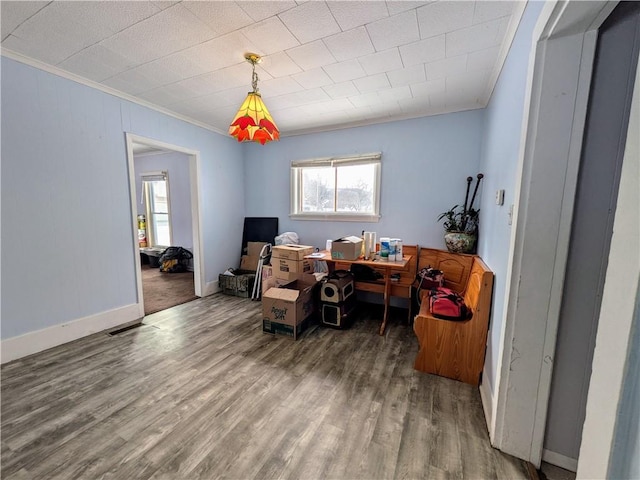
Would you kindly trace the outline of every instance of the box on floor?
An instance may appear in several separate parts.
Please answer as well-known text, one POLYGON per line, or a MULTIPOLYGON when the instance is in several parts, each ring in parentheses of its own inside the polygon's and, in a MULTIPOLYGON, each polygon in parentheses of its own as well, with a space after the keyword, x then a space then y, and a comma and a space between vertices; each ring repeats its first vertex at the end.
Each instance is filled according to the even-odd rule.
POLYGON ((268 289, 262 296, 263 318, 263 331, 269 333, 276 333, 291 336, 296 340, 308 327, 312 323, 316 309, 316 292, 319 285, 318 281, 314 275, 302 274, 294 281, 281 286, 268 289))

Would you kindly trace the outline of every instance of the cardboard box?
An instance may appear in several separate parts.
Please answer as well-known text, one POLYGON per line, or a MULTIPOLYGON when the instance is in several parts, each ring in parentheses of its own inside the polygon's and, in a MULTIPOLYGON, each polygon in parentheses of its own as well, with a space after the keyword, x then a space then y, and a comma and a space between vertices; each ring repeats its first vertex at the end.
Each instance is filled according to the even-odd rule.
POLYGON ((279 287, 271 288, 263 294, 262 300, 263 314, 263 331, 269 333, 277 333, 290 336, 296 340, 312 321, 315 310, 315 290, 318 285, 315 276, 302 274, 296 281, 279 287))
POLYGON ((353 236, 349 236, 332 241, 331 250, 331 255, 332 259, 356 260, 361 255, 362 245, 362 239, 359 237, 353 236))
POLYGON ((314 265, 312 260, 302 260, 298 261, 272 257, 271 263, 275 277, 284 280, 296 280, 300 274, 312 274, 314 265))
POLYGON ((274 257, 276 258, 299 261, 303 259, 306 255, 310 255, 314 250, 314 246, 298 245, 277 245, 272 248, 272 260, 274 257))
POLYGON ((242 255, 241 259, 240 270, 256 271, 258 266, 259 258, 258 256, 242 255))
POLYGON ((247 242, 247 255, 253 257, 259 257, 262 249, 265 244, 266 246, 266 242, 247 242))
POLYGON ((261 293, 263 294, 271 288, 278 287, 284 285, 293 281, 297 279, 297 274, 291 274, 291 278, 278 278, 274 275, 274 271, 272 265, 263 265, 262 269, 261 288, 261 293))

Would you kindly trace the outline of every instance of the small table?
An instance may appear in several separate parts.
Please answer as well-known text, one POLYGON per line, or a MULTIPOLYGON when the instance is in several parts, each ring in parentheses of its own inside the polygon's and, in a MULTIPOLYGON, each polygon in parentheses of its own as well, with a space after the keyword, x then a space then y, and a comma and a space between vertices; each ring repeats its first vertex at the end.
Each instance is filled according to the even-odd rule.
POLYGON ((378 334, 383 335, 387 324, 389 307, 390 303, 391 277, 393 271, 398 271, 406 269, 409 261, 412 259, 411 255, 403 255, 402 261, 391 261, 369 260, 360 259, 356 260, 332 259, 330 251, 325 250, 303 257, 307 259, 326 261, 331 265, 330 269, 333 269, 335 263, 344 263, 351 264, 355 263, 365 265, 383 271, 384 277, 384 311, 383 320, 378 334))

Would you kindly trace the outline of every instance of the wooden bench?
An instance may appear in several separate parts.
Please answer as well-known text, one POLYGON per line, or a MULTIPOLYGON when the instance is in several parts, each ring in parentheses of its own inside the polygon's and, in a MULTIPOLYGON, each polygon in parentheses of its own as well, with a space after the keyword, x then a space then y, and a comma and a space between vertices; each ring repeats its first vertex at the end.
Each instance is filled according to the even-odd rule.
MULTIPOLYGON (((399 271, 400 277, 397 282, 392 282, 390 296, 404 298, 409 299, 408 318, 409 324, 411 320, 412 292, 412 286, 416 278, 418 261, 418 245, 403 245, 403 255, 411 255, 411 260, 409 261, 405 270, 399 271)), ((383 294, 385 285, 383 279, 378 281, 355 281, 355 291, 369 292, 383 294)), ((335 265, 335 269, 340 269, 349 270, 350 265, 342 263, 338 261, 335 265)))
POLYGON ((463 295, 465 303, 472 313, 472 318, 461 322, 438 319, 432 316, 429 310, 428 291, 419 292, 422 298, 420 310, 414 321, 414 331, 420 343, 420 349, 415 360, 414 369, 450 378, 478 386, 484 365, 493 282, 493 274, 479 256, 450 253, 446 251, 423 248, 420 252, 418 267, 422 268, 430 266, 443 271, 445 278, 445 286, 463 295))

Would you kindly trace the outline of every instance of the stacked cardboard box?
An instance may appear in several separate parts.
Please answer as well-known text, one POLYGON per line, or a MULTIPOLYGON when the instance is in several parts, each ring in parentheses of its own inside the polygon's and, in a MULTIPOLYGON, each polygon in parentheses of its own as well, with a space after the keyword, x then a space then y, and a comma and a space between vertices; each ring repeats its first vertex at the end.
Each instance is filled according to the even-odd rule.
POLYGON ((308 259, 304 259, 304 257, 313 253, 315 247, 302 245, 281 245, 272 247, 271 264, 273 268, 273 275, 278 279, 289 281, 295 280, 303 274, 309 274, 313 272, 313 261, 308 259))

